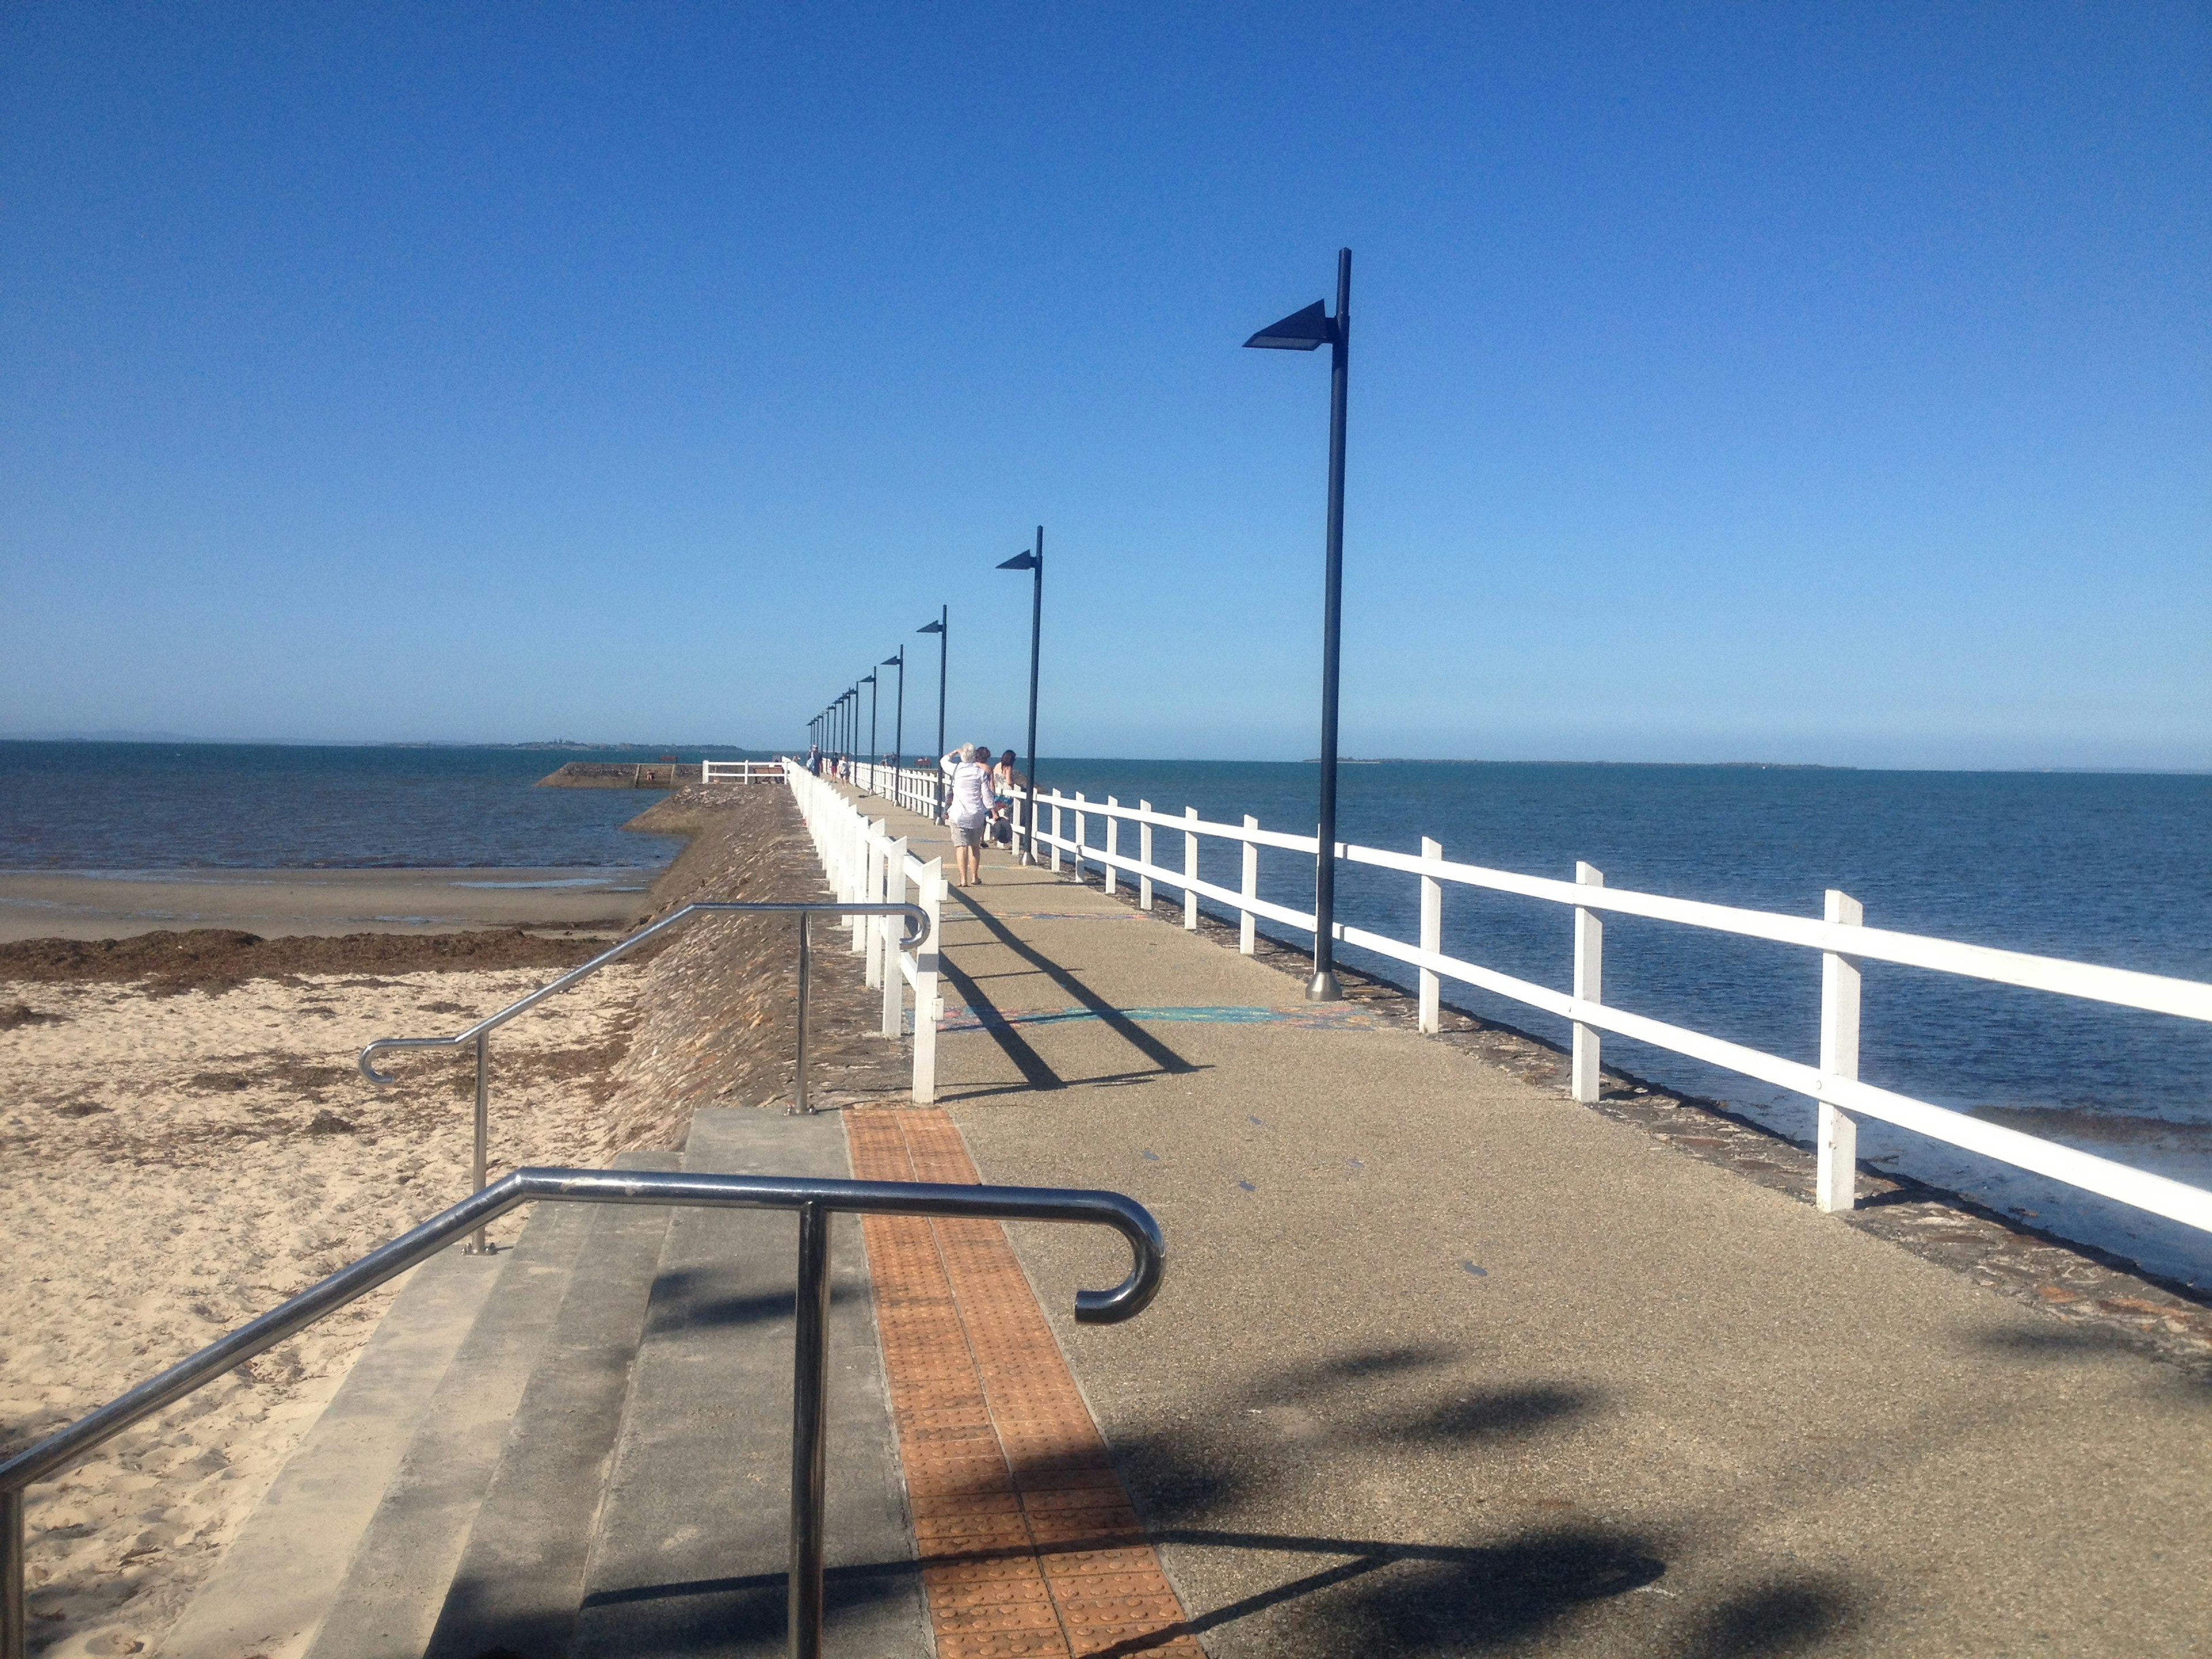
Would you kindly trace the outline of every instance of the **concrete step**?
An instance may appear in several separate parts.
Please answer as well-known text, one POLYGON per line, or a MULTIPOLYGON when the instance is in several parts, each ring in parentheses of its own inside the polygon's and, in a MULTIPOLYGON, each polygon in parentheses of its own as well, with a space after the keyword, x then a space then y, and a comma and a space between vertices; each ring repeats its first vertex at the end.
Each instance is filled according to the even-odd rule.
MULTIPOLYGON (((557 1659, 569 1651, 584 1585, 586 1563, 670 1219, 665 1208, 592 1206, 592 1231, 564 1298, 557 1324, 515 1411, 497 1467, 423 1652, 433 1659, 477 1659, 499 1650, 526 1659, 557 1659)), ((618 1168, 674 1168, 680 1160, 672 1153, 625 1155, 618 1168)))
MULTIPOLYGON (((684 1211, 672 1217, 590 1559, 573 1651, 575 1659, 650 1655, 768 1656, 784 1651, 796 1218, 783 1212, 684 1211)), ((841 1217, 833 1226, 828 1502, 827 1647, 842 1659, 922 1659, 929 1649, 858 1222, 841 1217)), ((849 1170, 839 1115, 799 1118, 756 1109, 704 1109, 695 1115, 684 1167, 702 1171, 845 1176, 849 1170)))
POLYGON ((304 1437, 219 1564, 160 1644, 161 1659, 238 1659, 245 1654, 295 1659, 327 1618, 349 1565, 446 1374, 517 1253, 468 1257, 458 1244, 414 1269, 337 1392, 304 1437))
POLYGON ((538 1205, 501 1269, 499 1281, 420 1414, 415 1432, 349 1561, 322 1626, 307 1649, 308 1659, 415 1659, 420 1655, 496 1465, 507 1426, 551 1332, 594 1217, 582 1206, 538 1205))
MULTIPOLYGON (((594 1510, 601 1468, 619 1419, 620 1399, 666 1223, 665 1212, 551 1203, 536 1206, 475 1322, 428 1401, 307 1652, 307 1659, 420 1659, 452 1605, 459 1638, 506 1606, 496 1595, 453 1596, 494 1492, 526 1503, 535 1465, 581 1450, 589 1480, 568 1498, 576 1536, 576 1571, 566 1594, 569 1620, 580 1584, 581 1541, 594 1510), (613 1395, 593 1403, 562 1374, 580 1346, 606 1349, 590 1380, 613 1395), (531 1426, 527 1445, 514 1438, 526 1417, 531 1426)), ((620 1167, 668 1167, 670 1154, 637 1154, 616 1160, 620 1167)), ((513 1503, 501 1504, 486 1533, 485 1552, 513 1514, 513 1503)), ((557 1523, 538 1569, 558 1577, 557 1523)), ((490 1638, 470 1650, 469 1659, 500 1644, 490 1638)), ((485 1584, 480 1567, 468 1583, 485 1584)))

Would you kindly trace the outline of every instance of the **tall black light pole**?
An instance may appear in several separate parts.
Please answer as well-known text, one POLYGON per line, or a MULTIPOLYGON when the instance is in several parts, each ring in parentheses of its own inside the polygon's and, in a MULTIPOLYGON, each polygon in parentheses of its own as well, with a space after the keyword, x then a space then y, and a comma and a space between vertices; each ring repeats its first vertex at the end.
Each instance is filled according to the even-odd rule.
POLYGON ((860 683, 870 687, 871 711, 869 755, 870 764, 879 762, 879 755, 876 752, 878 701, 877 678, 872 670, 860 683))
POLYGON ((1331 426, 1327 528, 1319 814, 1314 971, 1306 993, 1310 1001, 1334 1001, 1343 995, 1334 970, 1334 905, 1338 754, 1338 725, 1342 527, 1347 391, 1351 249, 1340 250, 1335 317, 1328 316, 1321 301, 1251 336, 1246 347, 1310 351, 1326 343, 1332 346, 1331 426))
MULTIPOLYGON (((940 666, 936 755, 940 757, 945 752, 945 744, 947 648, 949 632, 949 606, 940 605, 940 617, 936 622, 921 626, 916 631, 921 634, 935 634, 940 638, 940 666)), ((939 817, 943 815, 945 803, 940 801, 939 817)))
POLYGON ((898 677, 895 718, 894 770, 903 766, 902 711, 903 708, 903 647, 902 643, 895 657, 884 660, 878 666, 896 666, 898 670, 898 677))
POLYGON ((1027 738, 1029 809, 1026 817, 1024 861, 1032 865, 1036 863, 1036 834, 1039 792, 1036 762, 1042 580, 1044 557, 1042 550, 1042 526, 1036 527, 1035 548, 1001 563, 998 568, 1033 572, 1032 636, 1027 738))

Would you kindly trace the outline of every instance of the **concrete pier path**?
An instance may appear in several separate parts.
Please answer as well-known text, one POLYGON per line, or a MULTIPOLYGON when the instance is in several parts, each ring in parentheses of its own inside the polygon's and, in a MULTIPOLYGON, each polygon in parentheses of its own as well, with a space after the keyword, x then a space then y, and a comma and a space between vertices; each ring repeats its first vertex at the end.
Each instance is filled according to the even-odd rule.
MULTIPOLYGON (((1153 1208, 1170 1243, 1166 1291, 1133 1325, 1078 1329, 1066 1316, 1074 1288, 1119 1275, 1115 1249, 1076 1229, 1013 1228, 1013 1243, 1200 1644, 1216 1656, 1530 1652, 1650 1656, 1816 1654, 2179 1654, 2212 1650, 2212 1386, 2196 1373, 2061 1322, 1774 1191, 1354 1007, 1316 1012, 1291 978, 1179 927, 1179 895, 1148 918, 1099 890, 991 852, 981 886, 949 896, 939 1094, 983 1180, 1117 1188, 1153 1208)), ((927 823, 869 799, 924 859, 950 848, 927 823)))

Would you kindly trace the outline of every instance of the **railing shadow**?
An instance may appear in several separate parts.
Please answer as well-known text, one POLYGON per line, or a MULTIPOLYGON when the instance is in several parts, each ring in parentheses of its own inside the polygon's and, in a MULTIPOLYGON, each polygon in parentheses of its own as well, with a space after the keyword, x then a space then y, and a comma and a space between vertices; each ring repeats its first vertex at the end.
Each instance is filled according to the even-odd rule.
MULTIPOLYGON (((947 895, 964 905, 969 918, 982 924, 996 941, 1056 984, 1074 1002, 1101 1020, 1164 1073, 1184 1074, 1199 1069, 1066 969, 1028 944, 980 905, 965 890, 953 890, 947 895)), ((972 988, 974 983, 948 967, 944 969, 964 987, 972 988)), ((970 1006, 989 1006, 995 1014, 995 1006, 981 1003, 970 997, 970 1006)))

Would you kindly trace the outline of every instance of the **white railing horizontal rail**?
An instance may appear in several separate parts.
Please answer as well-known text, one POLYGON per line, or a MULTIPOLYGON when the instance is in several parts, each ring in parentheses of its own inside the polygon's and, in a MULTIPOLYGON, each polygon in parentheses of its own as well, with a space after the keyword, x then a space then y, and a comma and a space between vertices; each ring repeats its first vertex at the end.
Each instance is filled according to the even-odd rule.
POLYGON ((734 781, 738 782, 781 782, 784 777, 783 763, 779 761, 763 762, 703 760, 701 764, 700 781, 703 783, 734 781))
MULTIPOLYGON (((1856 1131, 1850 1114, 1870 1117, 2201 1229, 2212 1231, 2212 1192, 1859 1081, 1859 976, 1863 962, 1876 961, 2212 1023, 2212 984, 1863 926, 1855 900, 1831 892, 1826 918, 1808 918, 1603 886, 1601 873, 1584 865, 1573 883, 1449 860, 1432 841, 1417 855, 1339 842, 1339 859, 1410 875, 1421 881, 1420 939, 1414 944, 1340 921, 1335 938, 1419 970, 1422 1028, 1437 1030, 1437 988, 1443 979, 1468 984, 1573 1023, 1573 1094, 1586 1102, 1598 1098, 1598 1032, 1610 1031, 1811 1097, 1820 1106, 1818 1199, 1824 1209, 1850 1209, 1855 1201, 1856 1131), (1817 951, 1822 954, 1821 1064, 1811 1066, 1604 1004, 1600 995, 1603 915, 1634 916, 1817 951), (1446 885, 1477 889, 1563 905, 1575 911, 1575 994, 1564 993, 1443 953, 1439 896, 1446 885)), ((1253 921, 1264 919, 1311 934, 1315 915, 1259 897, 1254 850, 1244 853, 1243 888, 1228 888, 1198 873, 1200 840, 1316 854, 1317 838, 1215 822, 1052 791, 1040 797, 1036 840, 1059 869, 1061 859, 1139 882, 1140 905, 1151 909, 1156 884, 1183 894, 1186 927, 1195 927, 1200 897, 1237 913, 1243 950, 1254 950, 1253 921), (1183 866, 1162 865, 1152 854, 1155 830, 1183 836, 1183 866), (1139 827, 1139 855, 1121 854, 1115 830, 1123 823, 1139 827), (1089 842, 1090 819, 1107 823, 1107 845, 1089 842)), ((1015 801, 1018 824, 1030 807, 1025 793, 1015 801)))
POLYGON ((854 763, 851 778, 855 786, 870 793, 885 798, 917 815, 934 818, 939 816, 945 781, 941 770, 886 766, 872 763, 854 763))
POLYGON ((2212 1022, 2212 984, 1897 932, 1623 890, 1603 888, 1340 843, 1339 857, 1354 862, 1577 907, 1619 913, 2091 1000, 2212 1022))

